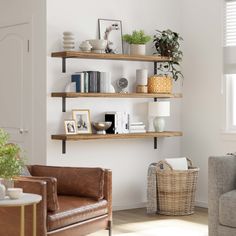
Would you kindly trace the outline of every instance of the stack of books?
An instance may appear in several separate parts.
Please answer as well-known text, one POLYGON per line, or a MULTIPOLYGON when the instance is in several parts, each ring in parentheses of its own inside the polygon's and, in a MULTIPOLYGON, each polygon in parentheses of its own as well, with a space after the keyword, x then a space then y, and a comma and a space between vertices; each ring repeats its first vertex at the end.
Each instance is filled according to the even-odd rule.
POLYGON ((146 129, 144 123, 142 122, 132 122, 131 124, 130 122, 129 131, 131 133, 146 133, 146 129))
POLYGON ((120 134, 129 133, 129 114, 126 112, 106 112, 105 115, 105 121, 109 121, 113 123, 112 124, 110 128, 106 131, 106 133, 111 134, 120 134))
POLYGON ((74 74, 71 75, 71 82, 75 82, 76 84, 76 92, 81 93, 108 93, 110 92, 111 78, 111 74, 110 72, 90 71, 85 71, 83 72, 78 72, 74 74))

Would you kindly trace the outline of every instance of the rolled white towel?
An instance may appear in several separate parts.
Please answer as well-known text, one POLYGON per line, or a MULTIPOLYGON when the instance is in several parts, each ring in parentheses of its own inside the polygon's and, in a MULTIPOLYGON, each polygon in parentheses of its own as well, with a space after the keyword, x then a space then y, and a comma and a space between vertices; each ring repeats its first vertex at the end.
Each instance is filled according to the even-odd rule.
POLYGON ((186 157, 183 157, 179 158, 166 158, 165 161, 169 164, 170 164, 173 169, 176 170, 188 170, 188 165, 186 157))

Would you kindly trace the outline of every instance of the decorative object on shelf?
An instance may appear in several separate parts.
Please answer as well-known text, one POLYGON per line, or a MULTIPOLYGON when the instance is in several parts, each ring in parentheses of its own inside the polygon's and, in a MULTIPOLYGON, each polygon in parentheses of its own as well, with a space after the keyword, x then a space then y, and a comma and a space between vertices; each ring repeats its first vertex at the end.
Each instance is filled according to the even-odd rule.
POLYGON ((76 134, 77 132, 76 128, 76 124, 75 120, 65 120, 64 123, 65 133, 68 134, 76 134))
POLYGON ((107 40, 107 43, 105 51, 107 53, 123 54, 122 34, 122 22, 119 20, 102 19, 98 19, 99 34, 99 38, 107 40))
POLYGON ((146 69, 137 69, 136 72, 136 92, 139 93, 147 93, 147 86, 148 74, 148 70, 146 69))
POLYGON ((13 177, 18 176, 21 174, 22 169, 24 165, 24 160, 21 156, 21 151, 20 147, 16 144, 14 144, 8 143, 9 137, 8 133, 7 133, 2 129, 0 129, 0 178, 3 178, 2 183, 4 183, 5 187, 7 188, 13 185, 13 177))
POLYGON ((6 189, 5 185, 1 183, 1 179, 0 182, 0 200, 3 200, 5 198, 6 194, 6 189))
POLYGON ((123 36, 123 40, 128 43, 130 44, 130 55, 145 55, 146 53, 146 43, 151 40, 151 36, 145 34, 143 30, 138 30, 140 31, 133 31, 131 35, 130 34, 126 34, 123 36))
POLYGON ((173 82, 171 77, 164 75, 154 75, 148 78, 148 93, 164 93, 168 94, 172 93, 173 82))
POLYGON ((92 52, 97 53, 105 53, 106 46, 107 44, 107 40, 101 39, 92 39, 90 40, 86 40, 91 44, 92 48, 92 52))
POLYGON ((131 122, 129 126, 129 132, 132 133, 146 133, 146 127, 143 122, 131 122))
POLYGON ((148 88, 147 85, 136 85, 136 93, 147 93, 148 92, 148 88))
POLYGON ((90 112, 89 110, 85 110, 75 109, 76 110, 72 110, 72 114, 74 121, 75 119, 76 125, 77 133, 81 134, 92 133, 91 126, 90 116, 90 112))
POLYGON ((64 32, 63 33, 63 47, 65 51, 67 51, 74 50, 75 48, 75 38, 73 33, 68 31, 64 32))
POLYGON ((112 124, 112 122, 92 122, 93 126, 97 132, 97 134, 106 134, 106 130, 110 128, 112 124))
POLYGON ((179 69, 180 63, 182 60, 183 54, 181 50, 180 49, 180 43, 183 39, 179 34, 168 29, 163 31, 156 30, 158 34, 154 35, 154 39, 153 41, 157 52, 154 54, 158 54, 158 55, 172 58, 172 61, 162 63, 159 63, 159 67, 157 69, 162 74, 170 76, 176 81, 180 78, 183 78, 183 75, 179 69))
POLYGON ((80 48, 82 52, 91 52, 92 47, 90 43, 88 42, 90 41, 84 41, 80 44, 79 48, 80 48))
POLYGON ((165 121, 164 117, 166 117, 170 116, 170 102, 168 101, 161 101, 157 102, 149 102, 148 110, 149 116, 149 117, 153 117, 153 125, 156 132, 163 132, 165 128, 165 121))
POLYGON ((21 188, 8 188, 7 191, 7 195, 8 195, 10 199, 18 199, 22 196, 23 192, 23 189, 21 188))
POLYGON ((117 80, 116 83, 119 90, 119 93, 127 93, 128 81, 126 78, 121 78, 117 80))
POLYGON ((66 86, 65 88, 65 92, 76 92, 76 82, 69 82, 66 86))

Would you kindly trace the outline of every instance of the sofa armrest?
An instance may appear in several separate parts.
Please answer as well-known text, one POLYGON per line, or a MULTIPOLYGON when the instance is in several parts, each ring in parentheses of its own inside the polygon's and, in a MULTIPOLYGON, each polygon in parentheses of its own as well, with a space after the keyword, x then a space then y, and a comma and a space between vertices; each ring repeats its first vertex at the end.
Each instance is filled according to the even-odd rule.
POLYGON ((225 156, 219 157, 211 156, 208 161, 208 197, 209 219, 209 235, 217 235, 217 228, 219 224, 219 199, 222 194, 235 189, 236 185, 236 156, 225 156))
POLYGON ((108 217, 111 222, 112 220, 112 172, 111 170, 105 169, 104 180, 104 199, 106 199, 108 203, 108 217))

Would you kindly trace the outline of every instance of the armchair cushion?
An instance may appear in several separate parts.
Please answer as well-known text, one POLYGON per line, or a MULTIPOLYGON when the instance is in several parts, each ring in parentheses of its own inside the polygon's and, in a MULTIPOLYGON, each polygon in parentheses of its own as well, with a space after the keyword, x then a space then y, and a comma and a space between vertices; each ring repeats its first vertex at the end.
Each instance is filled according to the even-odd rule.
POLYGON ((85 198, 70 196, 58 196, 58 200, 60 205, 60 210, 57 211, 52 213, 48 213, 47 225, 48 231, 51 231, 57 229, 83 221, 94 218, 95 217, 104 215, 108 213, 108 204, 106 200, 103 200, 97 201, 93 199, 89 198, 85 198))
POLYGON ((51 176, 57 178, 57 185, 58 195, 65 195, 85 197, 90 197, 100 201, 104 196, 103 190, 104 184, 104 170, 101 168, 87 168, 65 167, 60 167, 46 166, 34 165, 32 167, 31 174, 34 176, 51 176))
POLYGON ((232 227, 236 227, 236 190, 231 190, 233 191, 230 191, 221 195, 219 201, 219 220, 222 225, 232 227))

